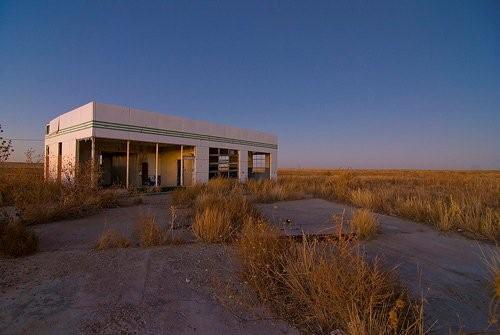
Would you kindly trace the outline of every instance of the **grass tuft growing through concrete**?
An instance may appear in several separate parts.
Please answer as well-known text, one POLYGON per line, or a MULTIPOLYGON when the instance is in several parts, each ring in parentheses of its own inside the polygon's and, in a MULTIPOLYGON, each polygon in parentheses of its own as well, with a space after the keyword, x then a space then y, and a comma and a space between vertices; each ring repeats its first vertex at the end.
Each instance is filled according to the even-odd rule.
POLYGON ((350 223, 351 230, 355 233, 358 239, 362 240, 366 240, 374 238, 377 232, 378 228, 378 223, 374 215, 367 209, 357 209, 354 213, 350 223))
POLYGON ((99 237, 95 248, 98 250, 102 250, 114 248, 128 248, 131 244, 130 240, 125 237, 122 233, 115 229, 110 228, 105 230, 99 237))

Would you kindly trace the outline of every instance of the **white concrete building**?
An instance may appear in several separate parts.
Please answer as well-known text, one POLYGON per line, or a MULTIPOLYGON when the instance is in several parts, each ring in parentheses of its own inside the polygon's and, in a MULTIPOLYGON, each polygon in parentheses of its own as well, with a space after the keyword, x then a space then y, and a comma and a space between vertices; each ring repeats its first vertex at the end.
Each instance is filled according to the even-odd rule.
POLYGON ((74 167, 81 166, 86 162, 92 161, 99 165, 101 172, 101 184, 105 186, 118 185, 129 187, 154 186, 162 187, 177 186, 185 186, 206 182, 211 178, 218 176, 238 178, 242 181, 252 178, 268 178, 275 179, 277 175, 277 139, 275 135, 201 121, 94 102, 90 102, 55 118, 46 125, 45 148, 45 178, 61 178, 62 173, 74 174, 74 167))

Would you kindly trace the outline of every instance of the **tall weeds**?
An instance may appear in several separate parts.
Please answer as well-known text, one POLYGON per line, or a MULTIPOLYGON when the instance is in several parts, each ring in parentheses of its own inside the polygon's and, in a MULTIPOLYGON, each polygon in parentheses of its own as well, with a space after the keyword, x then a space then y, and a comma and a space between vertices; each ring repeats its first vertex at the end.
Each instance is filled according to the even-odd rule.
MULTIPOLYGON (((185 190, 189 195, 179 194, 177 199, 187 199, 197 212, 192 228, 199 239, 208 242, 223 242, 234 241, 241 264, 243 278, 255 291, 260 299, 271 307, 274 312, 308 333, 328 333, 337 329, 352 334, 424 334, 422 303, 415 302, 399 284, 394 272, 384 270, 378 262, 367 262, 354 245, 341 239, 322 241, 304 238, 301 242, 282 236, 280 232, 268 224, 251 205, 246 196, 254 200, 262 199, 263 195, 254 196, 267 188, 274 189, 277 183, 244 185, 224 180, 216 180, 194 190, 185 190)), ((277 199, 287 195, 276 192, 269 199, 277 199)), ((367 231, 373 229, 373 225, 364 223, 367 231)), ((348 195, 346 188, 342 185, 342 194, 348 195)), ((362 219, 372 219, 370 212, 362 219)), ((288 189, 291 193, 296 186, 292 185, 288 189)))
POLYGON ((35 224, 48 222, 66 218, 72 218, 85 215, 101 208, 116 206, 117 196, 113 190, 105 190, 100 188, 97 182, 99 175, 99 171, 95 169, 89 164, 76 169, 76 178, 73 173, 74 169, 67 164, 61 181, 51 180, 45 180, 37 167, 35 163, 30 163, 22 169, 8 170, 0 167, 0 193, 5 204, 15 205, 23 222, 27 224, 35 224))
POLYGON ((369 210, 365 209, 358 209, 353 215, 350 224, 351 229, 356 235, 358 239, 364 240, 373 238, 376 234, 378 229, 378 222, 374 216, 369 210))
POLYGON ((195 203, 195 216, 193 224, 193 231, 196 237, 201 240, 207 242, 227 242, 233 240, 241 229, 244 221, 247 217, 256 215, 255 209, 250 204, 246 197, 242 194, 241 189, 235 187, 232 192, 228 193, 214 192, 210 187, 199 195, 195 203))
MULTIPOLYGON (((306 194, 331 200, 347 202, 356 206, 387 214, 399 216, 422 222, 431 223, 437 228, 444 231, 454 230, 463 232, 475 237, 495 241, 500 240, 500 171, 473 171, 469 172, 451 171, 382 170, 280 170, 278 182, 280 189, 289 190, 295 194, 306 194)), ((281 198, 287 198, 286 194, 281 198)))
POLYGON ((258 219, 249 219, 242 230, 240 238, 237 243, 238 253, 242 262, 244 278, 255 290, 260 298, 271 306, 274 311, 306 332, 315 333, 327 333, 338 328, 350 334, 424 334, 421 304, 414 302, 399 284, 393 272, 382 269, 378 262, 368 263, 352 245, 346 242, 327 241, 323 242, 305 238, 298 243, 280 237, 276 231, 263 221, 258 219))
POLYGON ((34 232, 28 228, 22 223, 18 221, 4 219, 0 218, 0 254, 16 257, 32 254, 38 250, 38 239, 34 232))

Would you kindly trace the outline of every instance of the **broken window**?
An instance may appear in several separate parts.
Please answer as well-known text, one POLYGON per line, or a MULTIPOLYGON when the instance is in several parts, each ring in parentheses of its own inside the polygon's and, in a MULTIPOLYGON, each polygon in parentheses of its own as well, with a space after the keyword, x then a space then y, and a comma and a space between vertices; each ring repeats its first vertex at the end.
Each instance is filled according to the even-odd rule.
POLYGON ((209 179, 218 177, 233 178, 238 178, 238 151, 236 150, 220 148, 209 148, 209 179))

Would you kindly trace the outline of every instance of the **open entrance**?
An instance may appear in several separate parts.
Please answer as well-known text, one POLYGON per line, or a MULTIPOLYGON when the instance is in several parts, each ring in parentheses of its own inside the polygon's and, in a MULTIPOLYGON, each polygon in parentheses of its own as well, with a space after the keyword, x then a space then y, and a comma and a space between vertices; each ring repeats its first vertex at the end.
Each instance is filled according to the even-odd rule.
MULTIPOLYGON (((194 173, 194 146, 183 146, 182 151, 180 145, 158 143, 158 156, 156 153, 157 143, 130 141, 128 165, 128 187, 173 187, 181 185, 180 179, 183 175, 183 186, 192 185, 194 173), (180 170, 181 151, 183 156, 183 174, 180 170)), ((122 140, 95 138, 95 151, 96 163, 100 170, 100 185, 105 186, 118 186, 125 187, 127 183, 127 140, 122 140)), ((90 139, 78 141, 78 161, 81 168, 87 168, 92 156, 91 152, 92 148, 90 139)))
POLYGON ((268 153, 252 152, 248 151, 248 178, 251 179, 261 180, 270 178, 270 154, 268 153))

